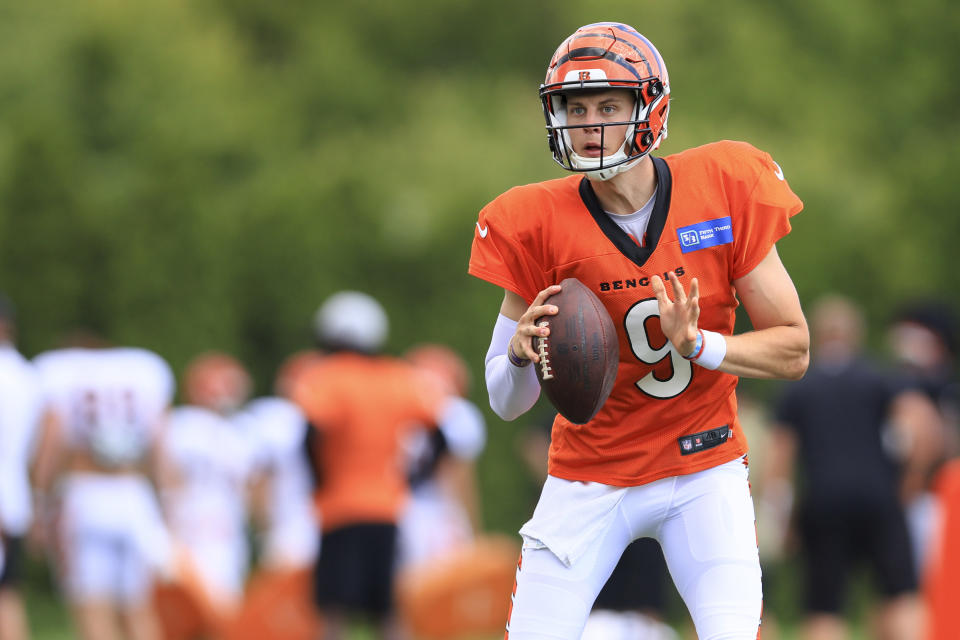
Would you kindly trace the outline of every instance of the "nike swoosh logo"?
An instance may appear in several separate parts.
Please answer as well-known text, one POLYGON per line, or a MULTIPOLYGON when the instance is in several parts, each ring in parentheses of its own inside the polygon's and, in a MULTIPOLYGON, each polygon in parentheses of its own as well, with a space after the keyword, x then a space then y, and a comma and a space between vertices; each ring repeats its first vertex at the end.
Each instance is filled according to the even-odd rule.
POLYGON ((476 224, 479 234, 481 238, 485 238, 487 236, 489 229, 488 227, 482 227, 478 221, 476 224))
POLYGON ((785 180, 783 172, 779 165, 779 164, 774 161, 774 166, 775 164, 776 168, 775 174, 778 179, 782 181, 785 180))

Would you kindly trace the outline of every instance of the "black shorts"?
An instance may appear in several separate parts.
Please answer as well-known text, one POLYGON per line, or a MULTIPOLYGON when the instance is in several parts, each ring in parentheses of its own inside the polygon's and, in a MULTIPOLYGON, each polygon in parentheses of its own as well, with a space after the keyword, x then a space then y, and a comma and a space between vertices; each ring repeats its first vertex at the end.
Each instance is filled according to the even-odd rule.
POLYGON ((648 611, 662 613, 665 606, 666 582, 669 578, 666 565, 659 543, 651 538, 640 538, 631 543, 626 549, 594 603, 594 609, 602 609, 618 611, 648 611))
POLYGON ((341 527, 324 533, 321 538, 320 554, 315 565, 314 579, 316 603, 321 610, 337 610, 346 613, 361 613, 382 620, 393 608, 393 585, 397 540, 397 527, 392 524, 359 524, 341 527))
POLYGON ((4 559, 3 568, 0 572, 0 588, 17 588, 20 584, 22 580, 23 560, 23 550, 22 537, 6 536, 3 537, 4 559))
POLYGON ((808 612, 841 614, 846 604, 846 593, 851 572, 863 565, 870 567, 872 583, 882 597, 889 598, 917 590, 917 578, 906 519, 902 509, 897 504, 846 504, 843 508, 808 506, 800 511, 800 528, 801 542, 804 548, 803 563, 806 572, 805 603, 808 612))

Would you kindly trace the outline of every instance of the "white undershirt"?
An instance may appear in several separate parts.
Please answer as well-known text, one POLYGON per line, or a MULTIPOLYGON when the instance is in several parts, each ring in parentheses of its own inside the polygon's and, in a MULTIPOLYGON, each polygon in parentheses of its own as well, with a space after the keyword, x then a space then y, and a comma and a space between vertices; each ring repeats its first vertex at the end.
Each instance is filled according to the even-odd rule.
POLYGON ((645 204, 638 210, 630 214, 616 214, 609 212, 605 212, 620 228, 633 237, 638 244, 642 244, 654 206, 656 197, 655 191, 645 204))

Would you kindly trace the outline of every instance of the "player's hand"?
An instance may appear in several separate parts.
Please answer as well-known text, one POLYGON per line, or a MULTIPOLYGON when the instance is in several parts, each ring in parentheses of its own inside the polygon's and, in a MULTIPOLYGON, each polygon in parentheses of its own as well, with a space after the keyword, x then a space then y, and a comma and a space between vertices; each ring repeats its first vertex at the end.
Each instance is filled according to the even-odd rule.
POLYGON ((546 299, 562 291, 560 285, 551 285, 539 293, 518 321, 517 329, 508 346, 515 356, 521 359, 539 362, 539 357, 532 345, 533 336, 543 337, 549 335, 549 328, 536 326, 535 321, 545 315, 555 315, 560 310, 555 305, 545 304, 546 299))
POLYGON ((691 354, 696 342, 700 309, 699 304, 699 287, 697 279, 693 278, 690 284, 690 296, 687 295, 681 282, 674 272, 670 271, 667 275, 674 293, 674 300, 670 299, 665 284, 659 276, 654 275, 651 279, 651 286, 658 303, 662 331, 681 355, 685 356, 691 354))

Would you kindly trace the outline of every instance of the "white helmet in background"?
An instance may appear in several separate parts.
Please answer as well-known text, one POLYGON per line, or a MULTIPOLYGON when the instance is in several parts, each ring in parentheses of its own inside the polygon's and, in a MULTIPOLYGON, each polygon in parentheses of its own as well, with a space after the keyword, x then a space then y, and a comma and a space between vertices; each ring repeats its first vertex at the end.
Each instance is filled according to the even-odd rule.
POLYGON ((317 311, 314 318, 314 328, 317 339, 328 349, 346 349, 370 353, 379 351, 385 342, 388 334, 388 318, 382 306, 372 297, 359 291, 341 291, 327 298, 317 311))

